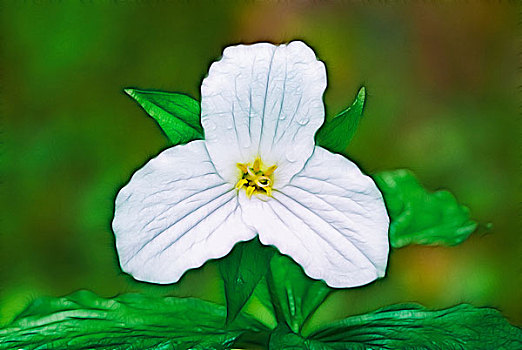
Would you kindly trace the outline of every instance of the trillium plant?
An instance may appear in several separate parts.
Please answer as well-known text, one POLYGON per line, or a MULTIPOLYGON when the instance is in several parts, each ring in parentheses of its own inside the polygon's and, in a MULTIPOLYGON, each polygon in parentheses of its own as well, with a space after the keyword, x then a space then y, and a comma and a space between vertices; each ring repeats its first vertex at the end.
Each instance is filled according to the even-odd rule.
POLYGON ((348 109, 325 121, 323 94, 327 86, 325 66, 305 43, 297 41, 280 46, 264 43, 227 47, 202 81, 200 102, 180 93, 132 89, 124 90, 159 124, 173 145, 145 164, 117 194, 112 225, 121 269, 140 281, 162 284, 177 283, 188 270, 198 268, 210 260, 216 260, 225 287, 226 307, 194 298, 154 297, 132 293, 107 300, 84 290, 63 298, 38 299, 11 324, 0 331, 0 349, 297 349, 521 349, 522 331, 508 323, 497 310, 463 304, 443 310, 429 310, 415 303, 386 306, 373 312, 326 324, 309 322, 314 313, 335 289, 363 286, 385 276, 389 250, 411 244, 456 245, 465 240, 478 226, 467 210, 446 190, 433 193, 426 191, 408 170, 385 171, 368 176, 343 155, 362 115, 366 91, 362 87, 348 109))

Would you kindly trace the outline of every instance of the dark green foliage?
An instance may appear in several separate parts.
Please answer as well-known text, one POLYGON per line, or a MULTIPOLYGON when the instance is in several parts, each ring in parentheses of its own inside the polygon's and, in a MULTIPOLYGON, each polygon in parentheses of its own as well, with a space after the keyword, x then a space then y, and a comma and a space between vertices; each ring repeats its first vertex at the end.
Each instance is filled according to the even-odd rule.
POLYGON ((219 267, 224 283, 227 306, 227 323, 233 321, 252 294, 259 282, 265 275, 269 267, 270 261, 275 252, 274 248, 262 246, 257 238, 254 240, 237 244, 229 255, 223 259, 219 261, 219 267))
POLYGON ((464 241, 477 228, 477 223, 470 218, 469 209, 459 204, 453 195, 447 191, 439 191, 432 193, 425 190, 411 172, 407 170, 394 170, 377 173, 373 176, 384 197, 387 209, 391 220, 389 233, 391 245, 395 248, 399 248, 411 244, 440 245, 456 245, 464 241))
POLYGON ((263 246, 257 238, 251 241, 239 243, 227 257, 219 261, 220 272, 224 280, 229 322, 233 320, 255 290, 260 302, 273 312, 280 323, 285 325, 295 332, 300 332, 304 324, 313 314, 332 290, 322 281, 313 280, 306 276, 301 267, 290 258, 281 254, 273 247, 263 246))
POLYGON ((64 298, 41 298, 35 301, 8 326, 0 330, 0 349, 73 349, 127 350, 138 349, 164 350, 169 349, 230 349, 236 347, 249 348, 254 345, 263 348, 269 344, 269 349, 308 349, 312 350, 371 349, 475 350, 506 349, 522 349, 522 331, 508 323, 499 312, 493 309, 461 305, 446 310, 430 311, 419 305, 394 305, 363 315, 353 316, 326 326, 305 337, 292 331, 284 321, 271 332, 257 321, 239 314, 232 326, 224 327, 226 308, 212 303, 192 298, 156 297, 134 294, 123 295, 112 299, 101 298, 90 292, 81 291, 64 298))
POLYGON ((148 90, 128 89, 123 90, 131 97, 156 121, 167 136, 173 145, 185 143, 198 139, 203 139, 204 135, 200 120, 200 106, 199 102, 188 96, 183 94, 148 90))
POLYGON ((267 277, 267 283, 271 301, 278 323, 286 324, 294 333, 299 333, 306 322, 313 314, 326 298, 332 290, 323 281, 313 280, 306 276, 302 268, 289 257, 279 254, 275 254, 270 265, 270 273, 267 277))

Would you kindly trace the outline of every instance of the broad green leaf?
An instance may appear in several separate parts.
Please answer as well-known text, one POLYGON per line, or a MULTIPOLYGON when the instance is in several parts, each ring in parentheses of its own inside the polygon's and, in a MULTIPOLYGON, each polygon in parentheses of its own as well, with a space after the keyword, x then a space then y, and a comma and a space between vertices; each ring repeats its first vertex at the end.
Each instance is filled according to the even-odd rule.
POLYGON ((486 308, 477 308, 466 304, 439 311, 431 311, 419 305, 396 305, 384 308, 368 314, 352 317, 333 323, 310 335, 307 340, 305 349, 321 350, 354 349, 404 349, 443 350, 470 349, 468 350, 517 349, 522 349, 522 330, 509 324, 505 318, 497 310, 486 308))
MULTIPOLYGON (((290 258, 278 253, 273 256, 270 265, 270 271, 267 277, 267 284, 270 297, 272 301, 274 312, 279 324, 286 324, 294 333, 300 333, 305 324, 326 298, 332 290, 323 281, 313 280, 306 276, 301 267, 290 258)), ((262 295, 261 291, 258 295, 262 295)))
POLYGON ((224 328, 226 311, 224 307, 194 298, 155 297, 136 294, 122 295, 112 299, 105 299, 87 291, 80 291, 69 296, 60 298, 40 298, 34 302, 8 326, 0 330, 0 349, 66 349, 70 350, 81 349, 150 349, 154 350, 175 349, 229 349, 241 337, 252 335, 256 338, 267 329, 256 321, 240 315, 233 327, 224 328))
POLYGON ((383 194, 391 221, 389 235, 391 244, 395 249, 411 244, 438 245, 456 245, 464 241, 477 228, 477 223, 470 218, 469 209, 459 204, 453 195, 447 191, 439 191, 432 193, 425 190, 411 172, 407 170, 396 170, 377 173, 373 177, 383 194))
POLYGON ((362 116, 366 95, 365 88, 361 87, 353 103, 346 109, 330 120, 326 121, 324 125, 319 129, 316 135, 316 141, 317 145, 321 146, 333 152, 340 153, 344 152, 356 131, 357 127, 362 116))
POLYGON ((256 237, 254 240, 237 244, 229 255, 219 261, 219 268, 224 282, 227 305, 227 323, 233 321, 252 294, 262 277, 264 277, 269 267, 270 261, 275 251, 273 248, 263 246, 256 237))
POLYGON ((141 90, 129 88, 123 90, 130 96, 156 121, 167 136, 173 145, 185 143, 198 139, 203 139, 204 135, 203 129, 200 122, 200 106, 199 102, 184 94, 149 90, 141 90))

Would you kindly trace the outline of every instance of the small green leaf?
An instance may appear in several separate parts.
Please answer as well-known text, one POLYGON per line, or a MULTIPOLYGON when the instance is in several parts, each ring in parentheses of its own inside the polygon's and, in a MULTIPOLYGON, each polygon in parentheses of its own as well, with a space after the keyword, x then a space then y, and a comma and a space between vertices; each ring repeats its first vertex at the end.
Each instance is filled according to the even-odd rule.
POLYGON ((407 170, 396 170, 377 173, 373 177, 383 194, 391 221, 390 226, 390 242, 395 249, 411 244, 438 245, 456 245, 464 241, 477 228, 477 223, 470 218, 469 209, 458 203, 453 195, 447 191, 439 191, 432 193, 426 191, 411 172, 407 170))
POLYGON ((261 279, 266 274, 270 264, 270 260, 276 251, 272 248, 263 246, 256 237, 254 240, 238 243, 229 255, 219 261, 219 268, 224 282, 227 305, 227 323, 232 322, 237 316, 242 308, 248 300, 261 279))
POLYGON ((325 148, 333 152, 340 153, 344 152, 354 135, 362 115, 366 96, 365 88, 361 87, 353 103, 346 109, 330 120, 326 121, 324 125, 319 129, 316 135, 316 144, 325 148))
POLYGON ((80 291, 69 296, 60 298, 40 298, 34 302, 6 328, 0 329, 0 349, 66 349, 70 350, 81 349, 110 349, 114 350, 127 349, 150 349, 154 350, 175 349, 229 349, 241 337, 260 334, 268 331, 259 323, 240 314, 233 327, 224 328, 225 308, 216 304, 193 298, 155 297, 136 294, 122 295, 112 299, 105 299, 87 291, 80 291))
POLYGON ((301 267, 290 258, 278 253, 273 256, 271 261, 269 274, 267 276, 267 282, 269 294, 271 298, 275 315, 279 325, 286 324, 294 333, 300 333, 303 327, 313 314, 326 298, 332 290, 326 285, 324 281, 313 280, 306 276, 301 267))
POLYGON ((158 124, 167 136, 173 145, 185 143, 198 139, 203 139, 204 135, 203 129, 200 122, 200 103, 185 94, 147 90, 141 90, 129 88, 123 90, 136 101, 158 124))
POLYGON ((486 308, 478 308, 464 304, 444 310, 432 311, 418 305, 396 305, 384 308, 371 313, 347 318, 327 326, 309 336, 308 349, 320 350, 354 349, 393 349, 458 350, 522 349, 522 330, 509 324, 505 318, 497 310, 486 308))

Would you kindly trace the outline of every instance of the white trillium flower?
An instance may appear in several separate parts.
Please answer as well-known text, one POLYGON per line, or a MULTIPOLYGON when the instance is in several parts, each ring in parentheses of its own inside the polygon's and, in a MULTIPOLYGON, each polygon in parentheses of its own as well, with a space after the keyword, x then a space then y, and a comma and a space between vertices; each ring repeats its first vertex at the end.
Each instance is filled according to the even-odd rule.
POLYGON ((381 194, 372 179, 362 173, 354 163, 315 145, 314 136, 324 120, 323 93, 327 84, 324 64, 317 59, 313 51, 302 42, 276 46, 266 43, 229 47, 224 50, 222 58, 213 64, 201 87, 201 118, 205 139, 166 149, 135 173, 116 198, 113 228, 122 269, 138 280, 164 284, 177 282, 187 270, 199 267, 207 261, 227 255, 237 242, 249 240, 258 235, 262 244, 274 246, 297 262, 311 278, 324 280, 330 287, 352 287, 366 284, 384 275, 387 262, 389 220, 381 194))

